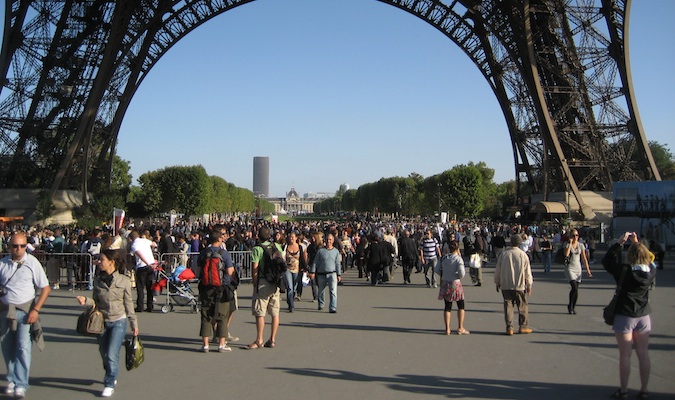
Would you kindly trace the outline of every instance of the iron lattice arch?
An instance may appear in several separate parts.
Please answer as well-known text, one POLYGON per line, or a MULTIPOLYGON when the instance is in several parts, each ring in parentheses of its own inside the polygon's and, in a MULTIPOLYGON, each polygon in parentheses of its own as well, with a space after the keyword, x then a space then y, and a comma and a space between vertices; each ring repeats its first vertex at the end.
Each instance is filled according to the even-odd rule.
MULTIPOLYGON (((457 44, 481 71, 496 96, 506 120, 511 141, 517 180, 531 185, 535 193, 571 190, 583 208, 582 190, 610 190, 614 181, 660 179, 643 132, 634 98, 626 41, 630 0, 378 0, 421 18, 457 44)), ((114 1, 98 0, 26 1, 6 1, 5 26, 0 63, 3 80, 0 89, 0 188, 22 188, 81 189, 85 194, 92 179, 109 181, 118 132, 125 113, 136 90, 159 59, 182 38, 213 17, 254 0, 176 0, 114 1)))

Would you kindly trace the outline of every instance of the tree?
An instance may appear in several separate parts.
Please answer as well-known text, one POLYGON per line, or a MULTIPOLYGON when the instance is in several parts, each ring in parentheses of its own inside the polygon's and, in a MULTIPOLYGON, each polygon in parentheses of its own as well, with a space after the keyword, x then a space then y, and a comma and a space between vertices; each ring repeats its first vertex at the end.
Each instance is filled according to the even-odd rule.
POLYGON ((667 147, 655 141, 649 141, 648 144, 662 180, 675 180, 675 160, 673 155, 667 147))

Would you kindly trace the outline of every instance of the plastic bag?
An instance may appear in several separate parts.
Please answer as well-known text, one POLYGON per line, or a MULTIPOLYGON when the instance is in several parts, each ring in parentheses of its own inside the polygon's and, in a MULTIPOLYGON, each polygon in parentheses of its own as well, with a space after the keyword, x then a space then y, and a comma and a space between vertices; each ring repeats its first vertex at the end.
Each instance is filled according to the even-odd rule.
POLYGON ((142 342, 138 336, 134 336, 130 339, 126 339, 125 343, 126 357, 126 369, 129 370, 136 368, 142 364, 144 360, 144 348, 142 342))

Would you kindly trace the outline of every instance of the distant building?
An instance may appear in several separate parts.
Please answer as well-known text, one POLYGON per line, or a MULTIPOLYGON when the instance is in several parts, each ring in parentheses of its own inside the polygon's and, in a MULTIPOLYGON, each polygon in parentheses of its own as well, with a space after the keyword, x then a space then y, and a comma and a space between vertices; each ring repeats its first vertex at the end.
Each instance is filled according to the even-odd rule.
POLYGON ((269 157, 254 157, 253 162, 253 192, 255 196, 264 198, 269 196, 269 157))
POLYGON ((308 193, 300 197, 295 189, 291 188, 290 192, 287 192, 286 197, 273 198, 269 198, 264 199, 275 205, 275 213, 280 214, 299 215, 314 213, 314 204, 317 202, 333 196, 335 195, 325 192, 314 194, 308 193))

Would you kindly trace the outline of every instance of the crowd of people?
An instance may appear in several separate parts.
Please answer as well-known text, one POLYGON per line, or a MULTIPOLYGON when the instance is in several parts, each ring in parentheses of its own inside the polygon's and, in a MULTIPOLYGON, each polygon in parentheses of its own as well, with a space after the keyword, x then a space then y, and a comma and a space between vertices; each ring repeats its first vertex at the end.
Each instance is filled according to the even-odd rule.
MULTIPOLYGON (((293 312, 304 291, 309 289, 319 311, 327 307, 330 313, 338 313, 338 289, 345 271, 355 268, 359 278, 374 286, 394 283, 396 270, 401 266, 403 285, 410 285, 412 273, 424 274, 426 288, 438 288, 438 299, 443 301, 443 325, 445 334, 450 336, 452 304, 457 306, 457 335, 471 334, 464 325, 466 316, 465 295, 461 280, 468 269, 474 286, 483 286, 482 270, 486 262, 495 262, 494 282, 503 299, 506 335, 515 333, 514 308, 518 310, 518 334, 529 334, 528 299, 533 287, 532 264, 540 261, 545 273, 551 272, 552 259, 563 257, 565 277, 571 286, 567 307, 569 314, 574 314, 583 269, 590 278, 596 243, 594 235, 588 232, 584 241, 577 229, 566 231, 557 227, 498 223, 487 221, 465 221, 453 224, 443 224, 427 221, 385 221, 365 218, 350 221, 282 222, 225 220, 208 224, 183 222, 176 225, 130 224, 113 235, 108 229, 34 229, 12 234, 0 230, 0 248, 11 253, 0 262, 0 283, 9 288, 9 295, 2 297, 2 348, 7 366, 9 384, 4 393, 23 397, 28 387, 28 375, 30 336, 26 336, 51 290, 59 290, 63 280, 58 256, 69 253, 90 254, 84 263, 66 263, 66 284, 71 291, 78 286, 93 291, 91 297, 77 296, 80 305, 99 307, 105 316, 105 331, 98 339, 105 372, 102 396, 111 396, 116 385, 120 348, 129 323, 134 336, 139 332, 137 312, 154 312, 153 286, 157 269, 173 267, 159 263, 162 254, 173 254, 178 263, 192 269, 199 283, 201 351, 210 352, 210 341, 217 340, 219 352, 231 351, 228 343, 240 340, 228 330, 234 314, 239 308, 235 282, 243 272, 233 262, 229 252, 251 252, 250 277, 254 288, 251 307, 256 327, 256 338, 245 349, 275 348, 280 323, 281 295, 285 293, 287 312, 293 312), (218 257, 221 277, 215 285, 203 279, 204 269, 214 255, 218 257), (32 254, 52 254, 44 269, 32 254), (20 324, 21 329, 8 330, 9 312, 20 324), (284 270, 276 276, 270 272, 280 258, 284 270), (269 339, 264 337, 267 314, 271 317, 269 339), (29 266, 33 274, 27 275, 21 265, 29 266), (25 285, 26 289, 13 289, 15 283, 25 285), (132 285, 136 287, 135 305, 132 296, 132 285), (14 351, 14 344, 24 350, 14 351)), ((621 353, 621 388, 616 395, 620 397, 626 392, 625 359, 630 357, 629 343, 636 343, 643 379, 642 393, 647 393, 648 363, 646 348, 650 329, 648 304, 637 312, 626 305, 620 310, 630 319, 614 326, 621 353)), ((639 293, 629 299, 641 303, 648 294, 643 286, 653 280, 654 268, 650 261, 645 270, 643 258, 631 261, 635 274, 647 274, 632 285, 639 293), (639 270, 632 263, 643 263, 639 270)), ((616 276, 617 262, 609 260, 607 255, 602 265, 616 276)), ((633 247, 643 246, 635 237, 633 247)), ((617 253, 613 246, 609 254, 617 253)))

